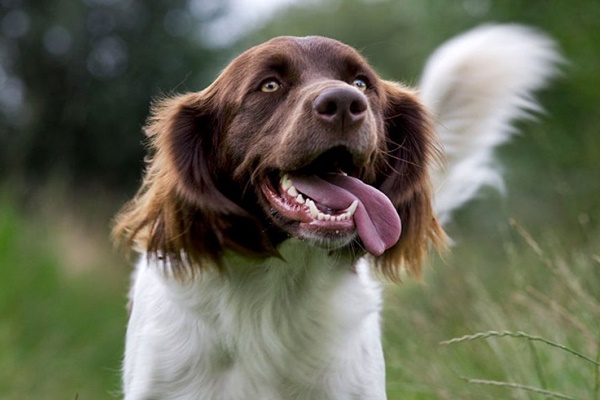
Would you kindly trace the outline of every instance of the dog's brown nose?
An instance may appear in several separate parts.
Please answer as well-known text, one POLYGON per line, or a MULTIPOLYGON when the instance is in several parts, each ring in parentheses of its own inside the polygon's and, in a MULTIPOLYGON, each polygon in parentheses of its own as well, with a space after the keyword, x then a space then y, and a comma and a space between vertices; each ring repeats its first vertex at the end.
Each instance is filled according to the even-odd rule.
POLYGON ((367 115, 366 111, 368 106, 367 101, 364 95, 352 87, 346 88, 333 88, 327 89, 320 93, 313 102, 313 111, 317 118, 329 125, 341 128, 343 130, 362 123, 367 115))

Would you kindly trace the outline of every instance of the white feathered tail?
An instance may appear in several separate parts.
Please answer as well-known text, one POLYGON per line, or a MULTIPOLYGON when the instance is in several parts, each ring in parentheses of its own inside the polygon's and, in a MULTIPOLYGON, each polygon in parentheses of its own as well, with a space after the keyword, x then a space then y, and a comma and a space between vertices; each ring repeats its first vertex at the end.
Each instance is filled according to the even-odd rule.
POLYGON ((434 52, 426 64, 420 86, 420 98, 433 114, 440 142, 446 156, 446 166, 433 171, 436 213, 442 224, 448 220, 452 212, 474 197, 479 189, 485 185, 503 186, 501 176, 493 164, 493 151, 495 147, 507 141, 514 132, 511 123, 540 109, 531 94, 544 86, 557 71, 556 67, 561 58, 553 41, 538 31, 520 25, 485 25, 467 32, 447 42, 434 52))

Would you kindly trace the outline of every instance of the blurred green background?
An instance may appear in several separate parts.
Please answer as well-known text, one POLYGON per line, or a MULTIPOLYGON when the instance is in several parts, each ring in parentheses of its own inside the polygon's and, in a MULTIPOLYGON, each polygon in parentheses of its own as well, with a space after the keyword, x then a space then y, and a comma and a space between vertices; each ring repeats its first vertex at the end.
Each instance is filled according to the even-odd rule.
POLYGON ((489 189, 458 214, 447 230, 455 242, 452 252, 428 267, 424 283, 408 282, 400 287, 388 287, 384 323, 389 399, 527 399, 548 398, 524 389, 465 381, 464 377, 527 385, 577 398, 600 399, 600 373, 597 365, 546 345, 513 338, 491 338, 442 347, 439 342, 460 335, 490 330, 520 330, 561 343, 598 361, 600 336, 600 178, 600 0, 493 0, 380 0, 276 1, 277 7, 267 1, 169 0, 0 0, 0 291, 0 399, 102 399, 119 397, 119 373, 127 315, 125 307, 130 266, 123 256, 112 249, 109 239, 110 218, 139 185, 144 156, 142 128, 152 97, 201 89, 241 50, 277 35, 323 35, 337 38, 359 49, 385 78, 417 84, 425 60, 435 47, 455 34, 483 23, 519 23, 535 26, 555 38, 566 60, 560 77, 538 96, 545 110, 536 120, 517 123, 522 134, 497 151, 508 189, 503 196, 489 189))

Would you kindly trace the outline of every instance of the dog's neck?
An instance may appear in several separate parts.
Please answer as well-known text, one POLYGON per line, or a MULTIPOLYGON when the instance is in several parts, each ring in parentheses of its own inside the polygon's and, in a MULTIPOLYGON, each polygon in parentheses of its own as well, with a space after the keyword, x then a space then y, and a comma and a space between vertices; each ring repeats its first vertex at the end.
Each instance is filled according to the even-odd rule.
POLYGON ((279 257, 260 258, 252 259, 235 252, 227 252, 224 258, 224 264, 229 276, 234 279, 246 276, 252 276, 256 274, 266 274, 273 270, 284 272, 281 279, 294 280, 300 275, 310 274, 319 269, 352 271, 359 257, 353 257, 348 251, 330 250, 312 245, 302 240, 294 238, 289 238, 277 246, 279 257))
POLYGON ((184 296, 179 300, 184 300, 194 306, 211 299, 229 298, 234 306, 234 300, 239 300, 241 307, 250 302, 257 306, 259 301, 263 307, 281 307, 284 303, 288 307, 303 307, 314 298, 332 293, 343 280, 370 280, 368 268, 360 260, 354 259, 347 253, 337 252, 313 246, 297 239, 288 239, 278 246, 280 257, 258 258, 246 257, 233 252, 226 253, 223 259, 225 273, 202 271, 192 279, 182 282, 175 279, 166 279, 167 284, 172 287, 173 292, 184 296))

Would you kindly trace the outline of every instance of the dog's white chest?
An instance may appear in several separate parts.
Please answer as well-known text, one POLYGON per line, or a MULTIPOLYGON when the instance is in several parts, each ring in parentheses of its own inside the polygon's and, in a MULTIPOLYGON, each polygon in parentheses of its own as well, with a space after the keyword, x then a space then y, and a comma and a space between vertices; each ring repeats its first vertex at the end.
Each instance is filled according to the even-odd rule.
POLYGON ((385 399, 384 368, 379 329, 380 287, 368 275, 366 265, 358 265, 355 271, 333 265, 324 251, 313 248, 309 251, 290 251, 286 255, 290 262, 274 260, 257 265, 234 265, 242 259, 232 261, 230 267, 238 272, 228 277, 209 274, 183 285, 173 280, 165 279, 155 267, 140 263, 132 295, 134 305, 128 332, 125 366, 125 385, 129 400, 149 397, 191 399, 385 399))

